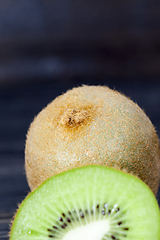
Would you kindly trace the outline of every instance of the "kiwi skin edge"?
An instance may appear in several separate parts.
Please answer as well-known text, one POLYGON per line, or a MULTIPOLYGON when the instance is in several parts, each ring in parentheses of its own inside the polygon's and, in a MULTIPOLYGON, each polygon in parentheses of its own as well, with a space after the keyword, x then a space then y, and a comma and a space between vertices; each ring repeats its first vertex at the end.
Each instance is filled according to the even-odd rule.
POLYGON ((158 190, 160 177, 160 149, 158 136, 154 127, 150 120, 141 108, 135 103, 124 95, 105 86, 86 86, 86 85, 68 91, 64 94, 58 97, 50 103, 36 116, 29 129, 27 135, 25 150, 25 165, 27 180, 31 190, 35 189, 39 185, 48 178, 61 172, 77 167, 86 165, 95 164, 115 167, 135 175, 142 179, 152 190, 156 196, 158 190))

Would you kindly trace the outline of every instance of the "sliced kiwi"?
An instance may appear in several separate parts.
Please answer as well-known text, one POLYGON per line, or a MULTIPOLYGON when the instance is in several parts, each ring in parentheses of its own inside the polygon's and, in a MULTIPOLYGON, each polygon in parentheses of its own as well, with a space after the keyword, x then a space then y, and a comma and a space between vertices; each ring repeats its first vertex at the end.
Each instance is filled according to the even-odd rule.
POLYGON ((129 99, 116 91, 112 90, 107 87, 97 86, 82 86, 68 91, 64 94, 58 97, 49 104, 39 113, 30 126, 27 136, 25 151, 25 164, 27 179, 32 191, 45 180, 53 175, 76 167, 93 164, 110 166, 123 169, 136 175, 142 179, 152 190, 156 194, 158 189, 160 177, 160 153, 158 136, 154 127, 150 120, 139 106, 129 99))
POLYGON ((39 187, 27 196, 20 206, 15 218, 12 226, 10 240, 49 240, 53 239, 62 240, 153 240, 159 240, 160 236, 160 217, 158 204, 154 195, 148 186, 138 178, 122 171, 108 167, 92 165, 73 169, 57 175, 50 178, 39 187))

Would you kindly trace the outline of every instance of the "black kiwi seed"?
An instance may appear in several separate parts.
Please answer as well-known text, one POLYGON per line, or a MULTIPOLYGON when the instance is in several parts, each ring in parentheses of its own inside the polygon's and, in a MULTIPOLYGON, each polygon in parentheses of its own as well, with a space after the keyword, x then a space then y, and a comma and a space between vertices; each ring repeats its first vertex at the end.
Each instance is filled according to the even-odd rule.
POLYGON ((123 230, 129 230, 129 228, 123 228, 123 230))
POLYGON ((81 218, 84 218, 84 214, 82 212, 80 215, 81 218))
POLYGON ((62 213, 62 216, 65 217, 65 215, 66 214, 62 213))
POLYGON ((61 224, 61 228, 64 229, 65 229, 65 228, 67 225, 65 222, 62 226, 61 224))
POLYGON ((48 235, 48 237, 53 238, 56 236, 50 235, 48 235))
POLYGON ((111 238, 115 240, 116 238, 116 237, 112 235, 111 238))
POLYGON ((59 217, 59 221, 63 222, 63 218, 61 217, 59 217))
POLYGON ((67 218, 67 222, 71 223, 71 222, 70 218, 67 218))
POLYGON ((53 227, 54 229, 58 229, 58 227, 54 226, 53 227))
POLYGON ((118 222, 118 225, 121 225, 122 223, 123 222, 118 222))

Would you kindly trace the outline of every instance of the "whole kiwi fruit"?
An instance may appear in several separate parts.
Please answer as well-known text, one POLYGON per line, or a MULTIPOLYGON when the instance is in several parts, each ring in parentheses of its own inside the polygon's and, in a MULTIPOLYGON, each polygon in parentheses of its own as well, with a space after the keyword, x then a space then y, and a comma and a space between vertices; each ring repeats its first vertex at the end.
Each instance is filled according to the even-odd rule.
POLYGON ((45 180, 53 175, 76 167, 93 164, 115 167, 136 175, 144 181, 152 190, 156 194, 159 186, 160 174, 160 152, 158 136, 154 127, 150 120, 141 108, 135 103, 127 97, 120 93, 105 86, 88 86, 84 85, 80 87, 74 88, 59 96, 45 107, 35 118, 31 124, 27 134, 25 150, 25 166, 28 183, 32 191, 45 180))

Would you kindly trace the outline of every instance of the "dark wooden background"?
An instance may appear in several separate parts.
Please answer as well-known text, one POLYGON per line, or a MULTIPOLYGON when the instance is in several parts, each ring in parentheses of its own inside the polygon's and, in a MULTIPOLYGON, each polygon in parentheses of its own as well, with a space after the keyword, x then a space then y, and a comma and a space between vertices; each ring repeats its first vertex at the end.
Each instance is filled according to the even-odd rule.
MULTIPOLYGON (((57 96, 71 88, 83 84, 107 85, 124 93, 141 106, 145 111, 155 126, 160 137, 160 2, 156 0, 113 1, 95 0, 54 0, 26 0, 0 0, 0 239, 6 240, 10 221, 18 205, 25 197, 29 190, 24 173, 24 155, 25 137, 30 123, 38 112, 57 96)), ((160 205, 160 190, 156 198, 160 205)))

